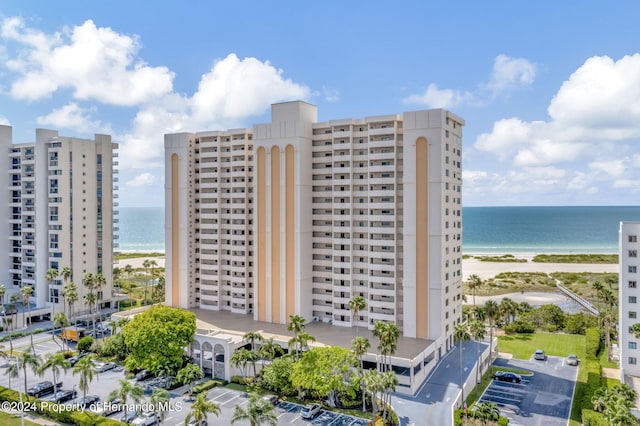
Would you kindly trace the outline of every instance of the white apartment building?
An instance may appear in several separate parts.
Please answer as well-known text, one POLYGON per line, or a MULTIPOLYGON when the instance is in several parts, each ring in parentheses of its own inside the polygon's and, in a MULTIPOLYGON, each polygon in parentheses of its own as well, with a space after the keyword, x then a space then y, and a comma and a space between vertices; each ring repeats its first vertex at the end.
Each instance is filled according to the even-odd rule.
POLYGON ((372 329, 377 320, 396 322, 405 337, 430 340, 439 357, 453 345, 454 326, 461 318, 461 143, 463 119, 442 109, 369 117, 318 122, 316 106, 298 101, 272 105, 272 121, 249 129, 165 134, 166 302, 172 306, 252 314, 255 321, 284 324, 295 313, 314 321, 349 327, 356 325, 372 329), (348 305, 349 300, 357 295, 365 297, 368 307, 354 319, 348 305))
POLYGON ((625 381, 625 376, 630 376, 640 378, 640 339, 630 332, 630 327, 640 322, 640 289, 638 285, 640 281, 640 261, 638 255, 640 251, 640 222, 621 222, 619 232, 619 337, 621 378, 625 381))
POLYGON ((118 229, 114 226, 117 203, 114 199, 117 180, 117 145, 112 143, 109 135, 96 134, 94 140, 59 136, 57 131, 37 129, 35 142, 13 144, 11 126, 0 126, 0 146, 5 155, 0 156, 0 163, 5 173, 0 174, 0 181, 7 191, 8 201, 0 229, 7 244, 5 255, 0 257, 0 281, 7 289, 5 303, 24 286, 31 286, 35 289, 31 304, 35 304, 34 314, 61 312, 65 302, 61 295, 63 278, 59 277, 53 282, 47 282, 46 274, 49 269, 61 270, 68 266, 72 271, 71 279, 78 287, 78 298, 73 311, 80 313, 88 308, 82 302, 87 291, 82 284, 82 278, 88 273, 102 273, 106 281, 97 294, 100 307, 110 307, 112 296, 113 238, 118 229))

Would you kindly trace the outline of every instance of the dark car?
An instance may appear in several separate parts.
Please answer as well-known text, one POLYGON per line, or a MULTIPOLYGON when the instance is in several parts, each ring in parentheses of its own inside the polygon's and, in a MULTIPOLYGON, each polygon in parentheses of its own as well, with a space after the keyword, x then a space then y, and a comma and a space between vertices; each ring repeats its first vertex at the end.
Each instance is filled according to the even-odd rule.
POLYGON ((82 408, 88 408, 99 401, 100 397, 96 395, 87 395, 86 397, 82 397, 78 399, 75 401, 76 405, 77 405, 82 408))
POLYGON ((262 397, 263 400, 270 403, 271 404, 275 405, 278 403, 279 399, 278 395, 268 394, 262 397))
POLYGON ((101 404, 97 404, 89 407, 89 410, 95 414, 106 417, 114 414, 123 410, 122 404, 121 400, 116 398, 112 400, 108 400, 101 404))
POLYGON ((76 355, 68 359, 69 364, 72 366, 74 366, 79 360, 87 355, 87 353, 82 353, 77 355, 76 355))
MULTIPOLYGON (((27 394, 34 397, 39 398, 46 395, 54 393, 54 386, 52 382, 48 381, 43 381, 28 389, 27 390, 27 394)), ((59 390, 62 386, 61 381, 56 387, 59 390)))
POLYGON ((135 380, 138 381, 142 381, 152 377, 152 373, 147 370, 142 370, 135 375, 135 380))
POLYGON ((47 400, 50 402, 65 402, 73 399, 77 397, 77 391, 73 390, 58 390, 52 397, 47 400))
POLYGON ((522 381, 522 377, 518 374, 511 372, 498 371, 492 376, 495 380, 508 382, 519 383, 522 381))

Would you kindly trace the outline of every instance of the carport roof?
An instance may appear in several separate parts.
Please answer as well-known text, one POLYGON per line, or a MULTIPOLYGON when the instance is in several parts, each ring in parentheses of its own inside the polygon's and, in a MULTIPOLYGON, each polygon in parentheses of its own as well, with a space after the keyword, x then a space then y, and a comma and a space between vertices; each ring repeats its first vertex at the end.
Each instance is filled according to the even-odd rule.
MULTIPOLYGON (((292 337, 293 333, 287 330, 287 325, 257 321, 250 315, 237 314, 226 311, 213 311, 201 309, 189 309, 196 314, 198 321, 197 328, 200 333, 205 329, 221 329, 243 334, 249 331, 259 331, 265 334, 271 334, 286 337, 285 341, 292 337)), ((358 336, 366 337, 371 343, 371 353, 375 353, 378 340, 369 329, 361 328, 356 334, 356 328, 335 326, 320 322, 311 322, 306 324, 305 330, 311 335, 316 338, 317 342, 327 345, 344 347, 349 348, 353 339, 358 336)), ((402 336, 397 341, 397 349, 394 355, 395 358, 414 359, 429 346, 434 342, 433 340, 413 338, 402 336)))

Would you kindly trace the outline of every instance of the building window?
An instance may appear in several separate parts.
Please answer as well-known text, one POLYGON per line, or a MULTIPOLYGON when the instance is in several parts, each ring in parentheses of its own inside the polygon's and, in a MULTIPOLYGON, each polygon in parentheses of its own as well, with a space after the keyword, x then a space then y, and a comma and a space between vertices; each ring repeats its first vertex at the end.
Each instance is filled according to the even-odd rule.
POLYGON ((637 271, 637 267, 635 266, 629 266, 628 268, 628 272, 631 273, 636 273, 637 271))
POLYGON ((635 319, 637 318, 637 314, 636 311, 629 311, 628 316, 631 319, 635 319))
POLYGON ((629 281, 628 284, 628 288, 637 288, 637 282, 635 281, 629 281))
POLYGON ((635 342, 628 342, 628 348, 631 349, 637 349, 637 343, 635 342))
POLYGON ((631 365, 635 365, 637 364, 637 360, 636 357, 629 357, 628 359, 628 363, 631 365))
POLYGON ((637 256, 637 250, 629 250, 628 252, 628 256, 631 258, 636 258, 637 256))
POLYGON ((628 303, 634 304, 637 303, 637 297, 635 296, 629 296, 628 299, 628 303))
POLYGON ((633 243, 637 242, 637 235, 629 235, 628 238, 628 242, 633 243))

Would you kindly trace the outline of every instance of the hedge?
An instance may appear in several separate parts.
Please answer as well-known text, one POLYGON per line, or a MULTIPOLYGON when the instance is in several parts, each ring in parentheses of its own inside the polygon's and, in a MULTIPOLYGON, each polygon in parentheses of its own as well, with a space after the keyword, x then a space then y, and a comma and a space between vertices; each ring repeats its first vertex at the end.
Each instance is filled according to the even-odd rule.
MULTIPOLYGON (((122 425, 122 422, 96 415, 87 411, 83 412, 78 410, 63 410, 57 411, 49 409, 54 403, 43 401, 34 397, 28 396, 23 394, 22 398, 23 404, 31 406, 35 404, 35 412, 48 418, 59 422, 81 426, 90 426, 94 425, 101 426, 111 426, 122 425)), ((20 396, 17 391, 4 387, 0 386, 0 401, 7 401, 17 403, 20 401, 20 396)))
POLYGON ((587 358, 592 359, 596 359, 598 355, 600 348, 601 342, 600 335, 599 331, 595 328, 587 328, 586 331, 586 348, 587 358))
POLYGON ((226 383, 226 381, 218 379, 214 379, 210 380, 207 380, 207 381, 193 387, 193 393, 200 393, 211 389, 217 386, 224 386, 226 383))

